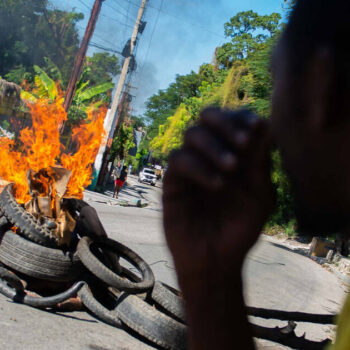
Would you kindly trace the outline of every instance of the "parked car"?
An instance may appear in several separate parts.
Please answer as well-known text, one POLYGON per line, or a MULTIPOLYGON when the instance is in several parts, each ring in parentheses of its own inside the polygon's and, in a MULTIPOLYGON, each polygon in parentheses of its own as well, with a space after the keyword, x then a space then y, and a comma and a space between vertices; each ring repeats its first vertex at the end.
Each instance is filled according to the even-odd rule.
POLYGON ((149 168, 144 168, 139 174, 138 181, 140 182, 144 182, 149 183, 153 186, 155 186, 157 179, 157 177, 154 170, 149 168))

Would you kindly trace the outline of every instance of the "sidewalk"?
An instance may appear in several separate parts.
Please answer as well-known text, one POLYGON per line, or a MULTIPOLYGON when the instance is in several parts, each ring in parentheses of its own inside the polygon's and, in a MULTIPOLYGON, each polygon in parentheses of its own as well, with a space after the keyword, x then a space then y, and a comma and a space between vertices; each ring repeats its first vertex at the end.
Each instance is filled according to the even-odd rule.
POLYGON ((113 191, 110 189, 108 189, 103 193, 96 192, 88 190, 84 190, 84 200, 88 202, 92 202, 101 203, 113 206, 119 205, 121 206, 144 207, 148 205, 148 203, 139 191, 135 187, 135 180, 131 178, 127 180, 126 184, 123 187, 117 199, 113 197, 113 191))

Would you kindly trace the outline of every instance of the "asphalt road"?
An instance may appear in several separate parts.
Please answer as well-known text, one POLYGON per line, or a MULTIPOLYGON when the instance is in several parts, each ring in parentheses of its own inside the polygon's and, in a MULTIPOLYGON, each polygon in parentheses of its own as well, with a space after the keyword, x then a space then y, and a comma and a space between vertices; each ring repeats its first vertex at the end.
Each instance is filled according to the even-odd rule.
MULTIPOLYGON (((270 308, 317 313, 337 312, 340 308, 347 288, 332 274, 309 259, 262 239, 251 251, 244 266, 245 297, 248 305, 270 308)), ((60 314, 42 311, 13 303, 0 295, 0 349, 51 350, 59 349, 116 350, 121 349, 140 350, 153 348, 123 331, 101 323, 85 312, 77 312, 60 314)), ((129 180, 134 187, 125 189, 131 193, 141 193, 142 197, 151 204, 146 208, 123 207, 104 204, 101 196, 95 200, 90 196, 90 204, 96 208, 110 237, 118 240, 132 248, 151 265, 157 279, 177 287, 176 277, 171 256, 166 246, 162 231, 160 203, 161 189, 138 183, 131 179, 129 180)), ((300 323, 295 331, 300 335, 307 330, 307 338, 317 340, 329 336, 331 331, 329 326, 312 326, 300 323)), ((259 349, 283 349, 268 342, 259 342, 259 349)), ((276 323, 254 319, 255 322, 270 326, 276 323)))

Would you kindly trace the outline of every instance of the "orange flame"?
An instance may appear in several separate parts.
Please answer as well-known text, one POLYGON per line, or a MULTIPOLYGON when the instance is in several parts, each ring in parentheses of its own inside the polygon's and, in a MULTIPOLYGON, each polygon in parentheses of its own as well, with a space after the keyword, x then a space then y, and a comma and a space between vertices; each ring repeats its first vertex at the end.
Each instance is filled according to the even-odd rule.
POLYGON ((82 198, 84 188, 91 183, 92 165, 97 153, 104 133, 103 122, 106 109, 102 108, 97 111, 89 111, 87 123, 73 130, 73 141, 80 147, 75 154, 63 154, 64 147, 60 142, 60 135, 59 131, 63 122, 67 120, 67 115, 62 105, 62 99, 57 99, 55 103, 45 99, 39 99, 35 104, 28 104, 32 117, 32 127, 23 129, 20 133, 19 142, 5 137, 0 138, 0 156, 1 162, 0 173, 0 177, 8 181, 15 183, 15 196, 19 203, 26 203, 30 198, 27 177, 27 173, 29 169, 36 172, 44 168, 62 166, 73 172, 68 186, 67 195, 82 198))
POLYGON ((72 155, 62 154, 61 161, 63 167, 73 172, 69 182, 66 194, 66 196, 82 198, 83 194, 84 188, 91 184, 92 169, 91 165, 94 161, 100 146, 104 132, 103 124, 106 113, 106 107, 98 110, 89 110, 88 113, 87 123, 80 126, 80 127, 73 129, 73 134, 72 139, 79 147, 78 151, 72 155))

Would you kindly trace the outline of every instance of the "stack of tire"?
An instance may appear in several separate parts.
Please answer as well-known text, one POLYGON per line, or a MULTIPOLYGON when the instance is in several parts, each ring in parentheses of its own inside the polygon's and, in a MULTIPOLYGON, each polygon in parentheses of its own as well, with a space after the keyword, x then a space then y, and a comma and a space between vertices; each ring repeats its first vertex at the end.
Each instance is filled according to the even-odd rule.
POLYGON ((75 250, 64 249, 60 247, 50 224, 40 222, 18 204, 13 195, 12 185, 7 185, 0 195, 0 292, 16 302, 40 308, 51 308, 78 294, 85 307, 100 320, 116 327, 131 330, 162 348, 180 350, 187 348, 185 318, 183 301, 178 291, 160 282, 155 282, 153 272, 147 263, 133 251, 120 243, 108 238, 95 241, 79 232, 80 238, 75 250), (36 279, 63 283, 68 286, 68 290, 53 296, 35 297, 27 294, 21 281, 26 276, 36 279), (137 273, 121 266, 121 274, 116 274, 104 259, 103 251, 107 251, 122 257, 136 269, 137 273))

